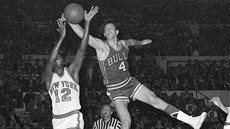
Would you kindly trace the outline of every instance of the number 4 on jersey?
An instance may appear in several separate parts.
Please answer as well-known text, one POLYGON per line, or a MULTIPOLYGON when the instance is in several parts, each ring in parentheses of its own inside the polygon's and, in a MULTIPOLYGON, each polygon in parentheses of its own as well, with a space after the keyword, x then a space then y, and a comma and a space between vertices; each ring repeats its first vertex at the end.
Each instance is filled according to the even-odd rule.
POLYGON ((119 67, 119 70, 126 71, 126 67, 124 61, 122 61, 119 67))

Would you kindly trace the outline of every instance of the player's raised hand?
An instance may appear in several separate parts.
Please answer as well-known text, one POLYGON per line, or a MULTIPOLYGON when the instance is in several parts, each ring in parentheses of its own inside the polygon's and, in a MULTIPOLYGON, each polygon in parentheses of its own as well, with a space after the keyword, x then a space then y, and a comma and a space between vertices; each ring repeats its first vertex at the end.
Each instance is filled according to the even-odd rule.
POLYGON ((65 22, 60 18, 59 17, 57 21, 58 27, 57 31, 59 32, 60 36, 60 37, 64 38, 66 34, 66 29, 65 25, 66 27, 66 22, 65 22))
POLYGON ((153 41, 149 39, 146 39, 142 41, 141 44, 144 45, 149 44, 153 41))
POLYGON ((96 13, 97 15, 98 10, 98 6, 96 6, 94 7, 93 5, 88 13, 85 11, 85 14, 84 19, 87 21, 91 21, 91 20, 95 15, 96 13))
POLYGON ((62 21, 66 21, 65 16, 64 18, 64 13, 62 13, 60 20, 62 21))

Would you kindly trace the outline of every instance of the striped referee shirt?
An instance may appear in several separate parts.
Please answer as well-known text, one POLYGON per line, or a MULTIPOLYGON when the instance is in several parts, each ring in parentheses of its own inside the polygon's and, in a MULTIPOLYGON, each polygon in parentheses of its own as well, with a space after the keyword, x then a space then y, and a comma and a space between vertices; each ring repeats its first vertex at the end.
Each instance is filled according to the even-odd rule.
POLYGON ((117 119, 113 118, 112 117, 110 121, 106 123, 106 121, 105 123, 102 117, 101 119, 100 119, 95 122, 94 121, 93 129, 121 129, 121 122, 117 119))

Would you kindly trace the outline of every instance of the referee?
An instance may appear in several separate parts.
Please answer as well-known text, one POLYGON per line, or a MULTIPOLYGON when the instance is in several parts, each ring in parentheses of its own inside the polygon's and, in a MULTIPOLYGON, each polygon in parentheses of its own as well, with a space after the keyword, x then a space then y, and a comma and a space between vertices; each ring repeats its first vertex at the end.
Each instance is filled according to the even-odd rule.
POLYGON ((93 125, 93 129, 121 129, 121 123, 118 119, 111 117, 111 116, 113 112, 112 107, 108 104, 106 104, 102 106, 101 109, 101 116, 102 118, 98 119, 100 120, 95 121, 93 125))

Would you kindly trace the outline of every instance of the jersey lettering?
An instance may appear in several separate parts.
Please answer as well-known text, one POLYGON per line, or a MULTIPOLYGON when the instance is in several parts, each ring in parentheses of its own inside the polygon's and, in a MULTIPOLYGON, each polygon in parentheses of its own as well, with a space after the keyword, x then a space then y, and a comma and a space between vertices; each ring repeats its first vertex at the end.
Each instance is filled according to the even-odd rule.
POLYGON ((121 55, 121 53, 117 53, 111 57, 109 58, 108 59, 108 65, 110 66, 119 61, 121 61, 127 59, 127 58, 124 52, 123 51, 121 55))
POLYGON ((122 61, 119 67, 119 70, 126 71, 126 67, 124 61, 122 61))
POLYGON ((56 115, 60 115, 77 109, 81 109, 81 107, 79 99, 80 93, 79 88, 80 88, 78 83, 76 83, 72 76, 69 73, 66 67, 65 66, 63 76, 59 76, 58 74, 54 73, 51 80, 51 84, 48 90, 49 96, 51 97, 52 103, 52 113, 56 115))
POLYGON ((55 90, 54 92, 56 100, 54 101, 57 103, 61 102, 60 101, 58 93, 58 90, 55 90))
POLYGON ((129 51, 128 47, 127 47, 122 44, 120 50, 116 50, 109 45, 110 49, 109 53, 106 59, 102 61, 99 61, 100 68, 103 76, 104 78, 104 84, 107 85, 111 85, 119 83, 123 81, 127 78, 130 77, 130 74, 128 70, 129 69, 129 65, 127 59, 128 61, 128 55, 129 51))
POLYGON ((71 97, 69 96, 67 96, 71 94, 71 90, 68 88, 63 88, 61 91, 61 93, 64 93, 63 97, 62 95, 62 100, 63 102, 67 101, 71 101, 71 97))
MULTIPOLYGON (((71 101, 71 97, 69 95, 71 94, 71 90, 68 88, 63 88, 61 91, 61 93, 64 93, 61 98, 62 98, 62 102, 71 101)), ((56 101, 54 102, 59 103, 60 101, 59 94, 58 93, 58 89, 57 89, 53 92, 55 93, 56 101)))
MULTIPOLYGON (((78 92, 77 85, 75 83, 67 81, 61 81, 62 87, 65 87, 73 89, 78 92)), ((53 91, 54 91, 59 88, 59 81, 54 83, 53 84, 50 88, 49 91, 52 97, 53 91)))

